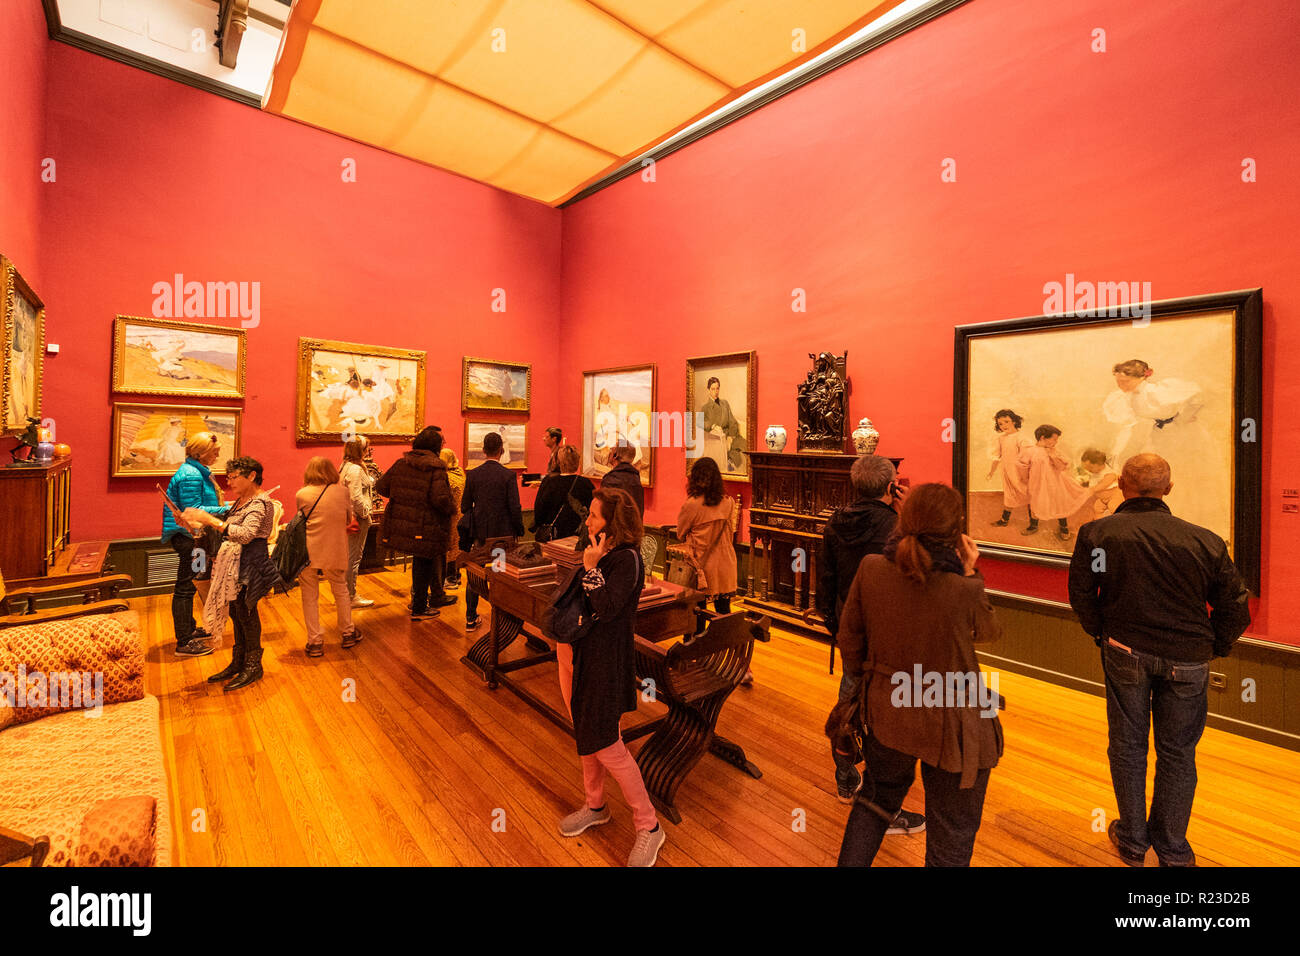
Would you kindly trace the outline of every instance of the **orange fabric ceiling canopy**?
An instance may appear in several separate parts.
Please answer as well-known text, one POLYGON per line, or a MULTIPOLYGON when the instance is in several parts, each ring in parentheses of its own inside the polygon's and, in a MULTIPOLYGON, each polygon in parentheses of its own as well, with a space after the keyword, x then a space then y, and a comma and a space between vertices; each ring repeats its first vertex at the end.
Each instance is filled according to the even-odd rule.
POLYGON ((262 108, 550 204, 559 204, 638 155, 761 84, 789 70, 863 28, 902 0, 450 0, 296 0, 284 31, 281 49, 262 108))

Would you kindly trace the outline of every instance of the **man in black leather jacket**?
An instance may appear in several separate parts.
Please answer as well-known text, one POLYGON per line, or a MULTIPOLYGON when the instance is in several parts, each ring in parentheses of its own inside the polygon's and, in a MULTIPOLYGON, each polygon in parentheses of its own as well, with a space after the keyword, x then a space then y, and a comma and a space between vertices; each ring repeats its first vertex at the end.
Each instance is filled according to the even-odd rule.
POLYGON ((1118 484, 1125 500, 1114 513, 1080 527, 1069 573, 1069 600, 1083 627, 1101 648, 1106 687, 1109 740, 1108 754, 1119 814, 1107 831, 1123 862, 1142 867, 1147 848, 1154 846, 1161 866, 1195 866, 1195 856, 1185 836, 1196 789, 1195 751, 1206 722, 1210 658, 1225 657, 1250 622, 1247 590, 1228 553, 1226 542, 1215 533, 1174 516, 1162 499, 1173 488, 1169 463, 1155 454, 1139 454, 1127 460, 1118 484), (1148 736, 1153 725, 1158 764, 1149 819, 1145 796, 1148 736))

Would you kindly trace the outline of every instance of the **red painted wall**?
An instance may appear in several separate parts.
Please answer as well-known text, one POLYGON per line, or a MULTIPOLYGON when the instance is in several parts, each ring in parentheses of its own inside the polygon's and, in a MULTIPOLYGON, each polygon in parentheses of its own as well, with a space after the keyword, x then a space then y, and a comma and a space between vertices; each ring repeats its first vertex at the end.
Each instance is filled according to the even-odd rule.
POLYGON ((42 137, 45 90, 45 67, 48 45, 44 16, 39 2, 5 3, 0 11, 0 97, 3 101, 0 115, 0 252, 9 257, 38 294, 44 295, 39 257, 40 223, 41 179, 42 137))
MULTIPOLYGON (((530 466, 544 468, 543 428, 557 415, 560 211, 58 44, 49 42, 48 105, 45 151, 58 160, 59 182, 45 193, 43 294, 49 306, 49 338, 63 349, 46 367, 46 413, 56 419, 58 438, 74 448, 74 539, 121 538, 157 534, 162 519, 153 479, 109 479, 110 410, 113 400, 136 400, 110 394, 111 332, 114 314, 152 315, 154 283, 181 273, 189 280, 261 282, 261 325, 248 330, 248 383, 241 448, 265 462, 267 485, 283 484, 288 495, 300 485, 304 466, 312 454, 339 455, 338 446, 298 446, 294 440, 297 337, 303 336, 428 350, 427 423, 441 425, 462 458, 461 356, 472 355, 533 363, 535 396, 529 431, 530 466), (357 160, 357 182, 342 182, 342 159, 357 160), (491 312, 492 292, 506 289, 506 313, 491 312)), ((385 445, 375 451, 379 463, 388 464, 405 446, 385 445)), ((210 323, 237 327, 238 320, 217 318, 210 323)))
MULTIPOLYGON (((951 446, 941 441, 941 422, 951 414, 953 325, 1043 313, 1043 284, 1073 273, 1081 279, 1150 281, 1155 299, 1263 286, 1265 296, 1263 590, 1252 633, 1300 644, 1300 516, 1281 515, 1281 488, 1300 482, 1300 355, 1300 271, 1297 267, 1300 176, 1300 14, 1292 0, 1182 4, 1136 4, 1128 0, 1046 3, 1036 0, 976 0, 662 161, 653 183, 632 177, 564 211, 563 349, 573 382, 559 393, 565 424, 577 429, 580 369, 654 361, 662 410, 684 407, 686 357, 754 348, 759 355, 759 425, 795 425, 794 389, 808 367, 807 351, 849 349, 852 421, 869 414, 882 434, 879 453, 903 457, 911 481, 951 480, 951 446), (1242 183, 1244 157, 1258 161, 1258 183, 1242 183), (790 311, 794 288, 807 290, 807 314, 790 311), (941 182, 941 162, 956 159, 957 182, 941 182), (1106 30, 1106 53, 1091 52, 1093 28, 1106 30)), ((1063 571, 988 561, 991 586, 1065 600, 1063 571)), ((659 451, 656 485, 647 496, 647 519, 672 522, 683 495, 683 454, 676 449, 659 451)))

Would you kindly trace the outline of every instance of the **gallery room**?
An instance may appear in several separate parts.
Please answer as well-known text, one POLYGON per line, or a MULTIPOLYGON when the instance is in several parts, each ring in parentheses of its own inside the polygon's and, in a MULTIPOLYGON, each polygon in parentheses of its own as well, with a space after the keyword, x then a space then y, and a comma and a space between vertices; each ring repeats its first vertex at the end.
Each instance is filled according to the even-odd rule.
POLYGON ((1300 270, 1300 12, 1292 1, 792 0, 6 0, 0 7, 4 455, 0 478, 0 858, 12 866, 903 867, 1268 867, 1300 865, 1300 270))

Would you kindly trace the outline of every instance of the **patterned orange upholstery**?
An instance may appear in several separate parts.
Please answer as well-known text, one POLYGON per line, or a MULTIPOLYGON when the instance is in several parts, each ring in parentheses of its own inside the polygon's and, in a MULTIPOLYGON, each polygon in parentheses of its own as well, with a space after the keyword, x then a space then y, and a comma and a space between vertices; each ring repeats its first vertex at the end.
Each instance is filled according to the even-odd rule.
POLYGON ((66 710, 93 707, 101 679, 104 705, 142 699, 144 695, 144 652, 142 636, 134 614, 106 614, 0 629, 0 731, 11 725, 29 722, 66 710))
POLYGON ((52 857, 46 865, 119 867, 144 867, 153 865, 155 855, 156 801, 152 796, 138 795, 103 801, 92 808, 82 822, 80 841, 75 857, 64 860, 52 857))

